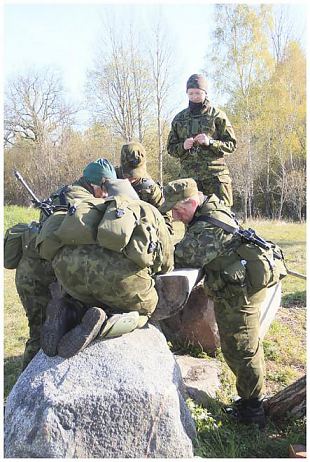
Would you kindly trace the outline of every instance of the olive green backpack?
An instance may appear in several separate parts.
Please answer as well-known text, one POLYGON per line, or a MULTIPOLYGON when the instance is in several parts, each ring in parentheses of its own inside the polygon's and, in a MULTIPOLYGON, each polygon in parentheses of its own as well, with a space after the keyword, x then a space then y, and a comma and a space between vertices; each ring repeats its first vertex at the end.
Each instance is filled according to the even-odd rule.
POLYGON ((235 251, 242 261, 237 269, 236 264, 227 267, 223 273, 224 276, 232 281, 236 278, 239 279, 241 274, 246 275, 247 283, 252 289, 259 290, 265 287, 270 287, 276 284, 287 275, 287 271, 284 258, 283 253, 279 246, 256 235, 254 230, 244 230, 240 228, 233 214, 229 208, 219 202, 216 196, 212 195, 209 200, 208 207, 204 208, 205 215, 198 216, 195 221, 204 221, 223 229, 226 232, 240 236, 240 238, 233 240, 232 244, 228 243, 228 246, 233 247, 235 251), (254 236, 254 240, 251 240, 251 236, 254 236))
POLYGON ((162 247, 159 236, 160 230, 160 226, 165 226, 164 220, 159 211, 151 205, 139 200, 131 200, 121 195, 110 199, 106 210, 101 221, 98 226, 97 241, 103 247, 123 254, 135 263, 141 268, 152 267, 154 272, 158 272, 163 260, 162 247))
POLYGON ((29 224, 19 223, 8 229, 6 232, 4 240, 4 267, 7 269, 16 269, 23 255, 29 256, 33 258, 41 258, 35 248, 35 240, 38 233, 38 223, 34 222, 29 224))

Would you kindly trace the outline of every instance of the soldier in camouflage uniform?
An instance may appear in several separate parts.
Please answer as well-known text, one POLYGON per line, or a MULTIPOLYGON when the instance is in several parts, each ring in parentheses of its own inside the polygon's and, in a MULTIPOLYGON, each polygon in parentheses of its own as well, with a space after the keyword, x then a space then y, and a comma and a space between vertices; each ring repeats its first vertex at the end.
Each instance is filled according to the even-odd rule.
POLYGON ((224 358, 236 377, 236 385, 240 400, 235 403, 234 413, 240 421, 246 423, 256 423, 262 428, 265 424, 265 419, 262 401, 264 390, 264 358, 262 346, 259 336, 259 321, 260 307, 266 296, 266 288, 271 280, 269 264, 262 270, 260 257, 263 251, 254 244, 242 244, 241 238, 208 221, 210 217, 223 221, 228 225, 236 227, 236 223, 230 210, 214 194, 208 197, 202 195, 193 179, 183 179, 169 183, 164 190, 165 200, 162 211, 172 210, 173 218, 187 224, 187 230, 183 239, 175 247, 175 267, 202 267, 205 273, 204 284, 205 291, 214 301, 214 307, 221 340, 221 346, 224 358), (241 251, 252 253, 252 261, 243 259, 241 251))
MULTIPOLYGON (((23 255, 16 269, 15 282, 18 294, 25 311, 28 320, 29 332, 29 339, 27 340, 23 357, 23 370, 40 349, 41 345, 40 339, 42 326, 45 319, 46 312, 46 308, 51 299, 49 285, 56 281, 55 273, 50 262, 42 259, 39 255, 35 246, 35 241, 37 234, 37 230, 35 231, 23 251, 23 255)), ((78 201, 90 197, 102 197, 103 192, 101 185, 105 178, 116 178, 116 174, 112 165, 105 159, 98 159, 97 164, 91 163, 84 169, 83 176, 72 185, 64 187, 51 196, 51 202, 55 205, 66 205, 69 201, 72 206, 78 201)), ((40 223, 46 219, 45 215, 41 212, 40 223)))
POLYGON ((233 203, 233 198, 230 174, 224 158, 236 150, 236 140, 233 128, 226 114, 212 105, 207 96, 207 83, 205 78, 198 74, 194 74, 188 79, 186 88, 189 101, 189 106, 174 117, 167 143, 167 150, 170 155, 180 159, 181 167, 179 178, 190 177, 195 179, 199 189, 206 194, 214 193, 230 207, 233 203))
MULTIPOLYGON (((113 195, 124 197, 124 205, 110 213, 106 213, 110 216, 105 220, 103 215, 100 222, 108 222, 107 228, 110 237, 113 229, 113 223, 119 223, 118 219, 126 213, 126 201, 136 202, 141 209, 141 219, 145 219, 148 237, 152 240, 145 240, 145 236, 136 235, 134 246, 148 248, 152 245, 152 250, 146 252, 153 256, 147 259, 154 263, 139 266, 132 258, 127 245, 123 253, 122 248, 118 251, 107 248, 107 240, 97 241, 87 244, 63 245, 57 252, 53 259, 52 264, 58 280, 67 293, 89 307, 80 324, 66 332, 59 325, 60 314, 51 318, 50 322, 45 324, 48 339, 43 349, 50 356, 57 354, 63 357, 70 357, 81 351, 94 339, 98 336, 111 337, 121 335, 145 324, 156 307, 158 298, 153 277, 159 271, 164 273, 173 270, 173 248, 168 230, 163 217, 158 210, 150 204, 139 200, 138 196, 131 186, 128 180, 120 179, 113 182, 109 181, 105 182, 106 194, 110 197, 108 202, 96 202, 96 207, 104 206, 110 202, 113 195), (152 226, 156 236, 152 234, 152 226), (122 212, 118 217, 117 211, 122 212), (116 188, 119 181, 120 187, 116 188)), ((126 219, 123 226, 128 226, 128 232, 133 236, 132 225, 126 219)), ((95 235, 99 234, 98 223, 95 218, 94 227, 95 235)), ((86 222, 91 223, 90 215, 85 212, 83 218, 86 222)), ((113 245, 118 242, 118 237, 114 238, 113 233, 113 245)), ((78 214, 79 205, 83 206, 82 202, 75 206, 78 214)), ((123 227, 121 233, 126 232, 123 227)))
MULTIPOLYGON (((119 178, 128 178, 140 199, 150 204, 159 209, 163 202, 163 193, 161 188, 151 177, 147 171, 146 166, 146 152, 142 144, 138 142, 130 142, 130 143, 123 145, 121 151, 121 163, 120 167, 116 167, 116 171, 119 178)), ((169 231, 172 236, 174 233, 172 222, 172 218, 170 213, 164 214, 164 218, 169 231)))
POLYGON ((146 152, 142 144, 138 142, 130 142, 130 143, 123 145, 121 151, 121 165, 116 170, 119 178, 128 178, 141 200, 149 203, 158 209, 163 202, 163 194, 160 187, 149 175, 146 168, 146 152))

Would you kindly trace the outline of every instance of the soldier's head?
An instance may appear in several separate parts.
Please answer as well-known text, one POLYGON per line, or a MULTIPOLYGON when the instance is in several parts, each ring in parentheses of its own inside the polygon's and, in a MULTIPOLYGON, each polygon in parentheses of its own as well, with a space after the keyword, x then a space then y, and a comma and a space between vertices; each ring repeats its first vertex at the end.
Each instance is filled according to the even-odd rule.
POLYGON ((103 158, 99 158, 94 162, 89 163, 83 170, 83 179, 92 187, 93 193, 96 198, 102 198, 107 196, 107 192, 105 188, 104 189, 104 184, 107 179, 116 179, 116 174, 115 170, 113 166, 107 159, 103 158))
POLYGON ((190 101, 194 103, 203 103, 206 97, 207 91, 207 82, 205 78, 202 74, 192 74, 187 81, 186 86, 186 90, 189 100, 190 101))
POLYGON ((163 214, 171 210, 173 219, 180 221, 186 224, 191 222, 198 207, 201 201, 201 196, 196 183, 192 178, 186 178, 173 181, 167 184, 167 185, 164 189, 164 194, 165 200, 160 210, 163 214))
POLYGON ((143 178, 141 177, 147 178, 148 176, 146 168, 146 152, 142 144, 138 142, 132 142, 123 145, 121 151, 121 166, 122 176, 130 180, 134 179, 143 178))

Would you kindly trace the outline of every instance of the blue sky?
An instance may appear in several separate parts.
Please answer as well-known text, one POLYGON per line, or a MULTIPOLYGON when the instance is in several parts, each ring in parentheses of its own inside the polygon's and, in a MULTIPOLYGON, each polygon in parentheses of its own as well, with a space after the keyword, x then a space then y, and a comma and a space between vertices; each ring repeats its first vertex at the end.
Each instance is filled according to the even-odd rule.
MULTIPOLYGON (((7 1, 4 7, 4 83, 16 73, 21 73, 29 67, 49 65, 59 70, 62 74, 65 87, 72 99, 77 101, 83 97, 87 69, 91 69, 105 10, 113 11, 119 21, 137 21, 140 27, 149 28, 154 22, 154 18, 160 9, 174 45, 175 53, 175 69, 176 73, 175 90, 178 96, 178 109, 182 109, 187 102, 185 91, 185 84, 188 77, 193 73, 201 71, 205 64, 204 57, 210 43, 209 33, 212 22, 213 5, 208 2, 189 4, 175 3, 165 4, 99 3, 82 4, 77 2, 64 4, 56 2, 52 4, 42 3, 15 3, 7 1)), ((290 7, 296 26, 296 30, 303 30, 306 24, 304 4, 295 5, 290 7)), ((210 82, 210 94, 212 100, 212 82, 210 82)))
MULTIPOLYGON (((4 64, 5 79, 32 65, 49 65, 54 66, 62 72, 67 90, 76 98, 80 97, 85 83, 86 71, 91 67, 95 52, 96 42, 100 36, 100 28, 107 5, 102 4, 78 5, 59 5, 35 4, 29 5, 19 4, 17 5, 6 5, 4 12, 4 64)), ((201 7, 185 5, 172 4, 161 8, 175 45, 179 71, 178 82, 185 96, 185 83, 189 75, 200 70, 203 65, 203 58, 207 49, 209 29, 205 21, 212 13, 212 6, 204 6, 204 20, 201 16, 201 7), (192 43, 189 47, 189 37, 192 43)), ((140 27, 150 27, 152 19, 158 10, 158 5, 120 5, 116 4, 107 9, 114 11, 115 15, 123 20, 131 18, 139 22, 140 27)))

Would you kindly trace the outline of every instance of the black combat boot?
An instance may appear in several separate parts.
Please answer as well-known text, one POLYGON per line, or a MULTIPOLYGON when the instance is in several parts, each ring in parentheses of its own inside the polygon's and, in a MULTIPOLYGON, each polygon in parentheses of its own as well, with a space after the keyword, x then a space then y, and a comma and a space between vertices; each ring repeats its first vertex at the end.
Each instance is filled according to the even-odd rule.
POLYGON ((57 282, 50 285, 50 290, 52 295, 52 299, 48 304, 46 310, 46 318, 41 330, 41 346, 45 354, 52 357, 57 355, 57 346, 59 341, 63 336, 67 332, 75 326, 79 321, 79 310, 74 307, 73 299, 65 294, 65 296, 57 282))
POLYGON ((251 424, 253 423, 258 425, 259 429, 263 429, 266 425, 266 420, 263 403, 263 400, 258 398, 246 399, 241 398, 234 402, 232 406, 225 409, 226 413, 241 423, 246 424, 251 424))
POLYGON ((107 317, 105 312, 103 309, 96 307, 91 307, 86 312, 82 319, 81 323, 76 326, 64 335, 60 340, 57 347, 58 355, 64 358, 69 358, 73 356, 86 348, 92 340, 96 338, 101 328, 107 317))

